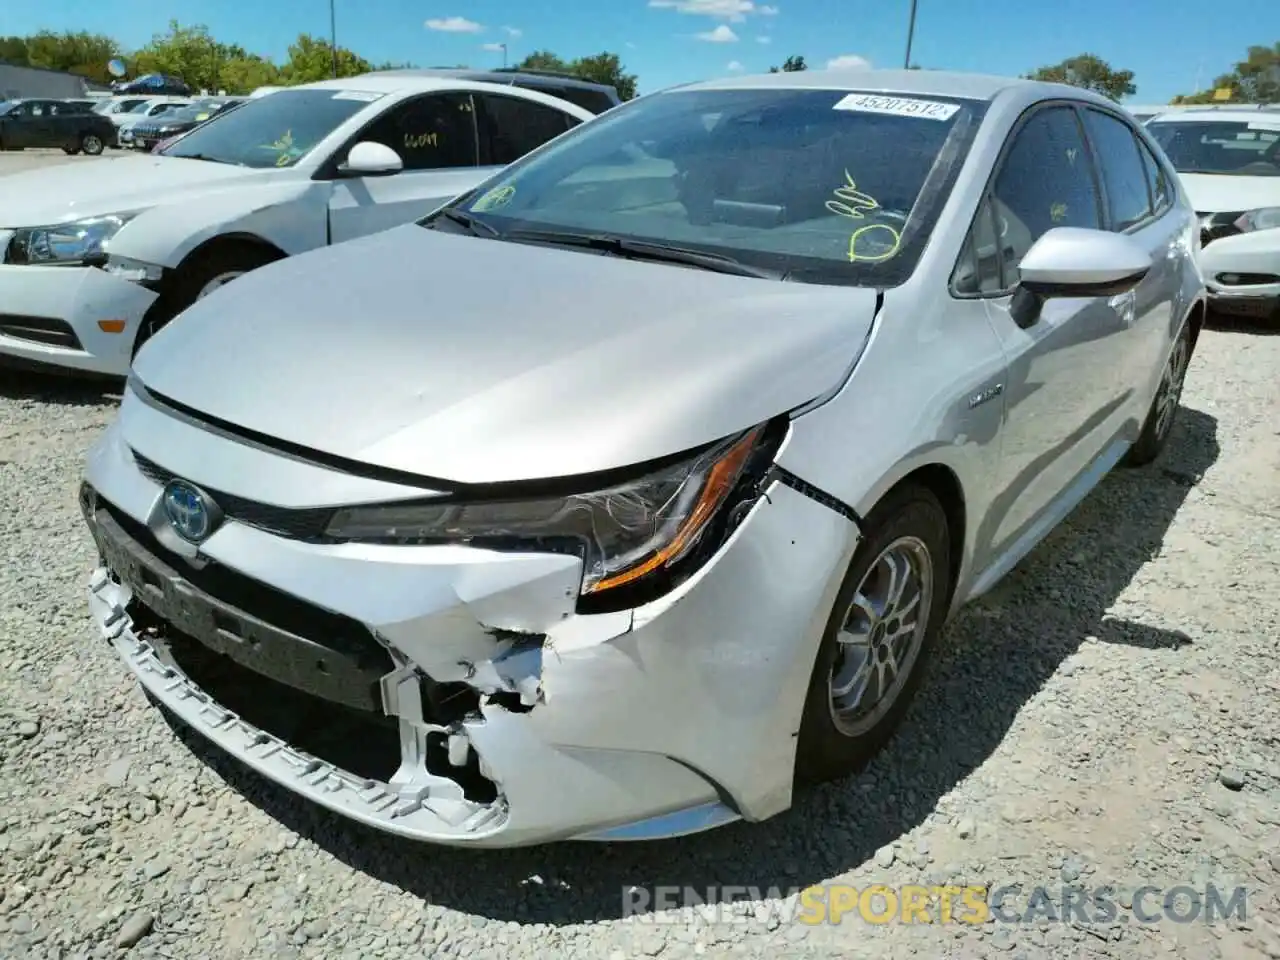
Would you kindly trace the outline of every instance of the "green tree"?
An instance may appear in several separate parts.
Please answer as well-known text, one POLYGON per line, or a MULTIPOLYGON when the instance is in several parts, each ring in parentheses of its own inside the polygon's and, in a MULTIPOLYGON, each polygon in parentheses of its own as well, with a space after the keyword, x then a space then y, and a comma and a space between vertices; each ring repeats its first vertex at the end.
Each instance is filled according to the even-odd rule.
POLYGON ((1030 79, 1048 82, 1062 83, 1090 90, 1116 101, 1134 94, 1137 88, 1133 81, 1134 75, 1132 71, 1114 69, 1105 61, 1095 55, 1086 53, 1069 58, 1055 65, 1041 67, 1024 76, 1030 79))
POLYGON ((614 86, 621 100, 626 101, 634 98, 637 94, 637 76, 627 73, 617 54, 603 52, 598 54, 577 59, 570 66, 571 73, 589 81, 614 86))
POLYGON ((539 50, 530 54, 516 65, 516 69, 568 74, 590 81, 614 86, 623 101, 633 99, 637 94, 637 76, 627 73, 618 55, 607 51, 594 55, 567 61, 549 50, 539 50))
POLYGON ((1249 47, 1245 59, 1236 63, 1232 71, 1216 78, 1210 89, 1192 94, 1175 96, 1171 103, 1178 104, 1200 104, 1216 102, 1235 103, 1280 103, 1280 41, 1271 46, 1256 45, 1249 47), (1230 90, 1229 96, 1224 100, 1215 95, 1217 90, 1230 90))
POLYGON ((808 66, 804 56, 800 55, 788 56, 780 68, 775 66, 769 68, 769 73, 788 72, 799 72, 807 70, 808 66))
POLYGON ((219 85, 221 67, 227 51, 243 53, 243 48, 228 48, 217 43, 205 25, 182 26, 176 19, 170 21, 167 32, 155 34, 149 42, 130 57, 128 63, 131 74, 135 76, 151 73, 161 73, 179 78, 194 89, 216 89, 219 85))
MULTIPOLYGON (((304 33, 288 48, 289 58, 280 70, 281 81, 288 85, 307 83, 328 79, 333 76, 333 48, 328 41, 304 33)), ((369 72, 374 68, 368 61, 346 48, 337 46, 337 76, 350 77, 369 72)))
POLYGON ((6 37, 0 40, 0 58, 25 65, 70 72, 102 82, 110 79, 106 67, 109 60, 120 54, 120 47, 116 41, 108 36, 81 31, 57 33, 50 31, 42 31, 27 37, 6 37))
POLYGON ((268 59, 255 55, 247 55, 239 57, 230 58, 219 64, 218 89, 222 89, 231 94, 247 94, 260 87, 281 85, 280 69, 268 59))

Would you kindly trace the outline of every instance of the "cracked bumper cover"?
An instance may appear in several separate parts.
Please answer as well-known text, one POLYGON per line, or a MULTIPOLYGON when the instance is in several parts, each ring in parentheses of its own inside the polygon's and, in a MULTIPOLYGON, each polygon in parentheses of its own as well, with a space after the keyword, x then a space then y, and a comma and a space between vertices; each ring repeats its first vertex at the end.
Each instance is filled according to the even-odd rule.
MULTIPOLYGON (((625 840, 681 835, 741 817, 755 821, 790 806, 795 742, 805 691, 825 620, 857 537, 851 521, 789 487, 775 482, 716 556, 674 593, 636 610, 587 617, 572 612, 581 570, 576 557, 496 554, 464 547, 397 547, 306 543, 282 538, 238 522, 227 522, 201 547, 204 557, 257 581, 365 625, 394 652, 400 669, 383 679, 384 703, 400 727, 401 766, 387 782, 368 781, 300 751, 224 708, 160 656, 126 611, 132 593, 103 566, 94 573, 88 596, 97 627, 149 692, 195 730, 258 772, 324 807, 383 830, 416 839, 463 846, 506 847, 565 839, 625 840), (454 779, 424 767, 424 737, 443 732, 464 752, 473 749, 499 797, 489 804, 467 799, 454 779), (481 693, 479 710, 445 730, 424 716, 413 686, 421 672, 441 682, 466 682, 481 693), (544 636, 540 647, 505 650, 494 634, 509 629, 544 636), (509 690, 527 705, 522 713, 485 694, 509 690)), ((99 497, 141 524, 157 529, 160 486, 140 472, 116 422, 91 453, 87 480, 99 497)), ((217 463, 222 438, 202 436, 200 460, 217 463)), ((315 491, 334 479, 317 467, 315 491)))

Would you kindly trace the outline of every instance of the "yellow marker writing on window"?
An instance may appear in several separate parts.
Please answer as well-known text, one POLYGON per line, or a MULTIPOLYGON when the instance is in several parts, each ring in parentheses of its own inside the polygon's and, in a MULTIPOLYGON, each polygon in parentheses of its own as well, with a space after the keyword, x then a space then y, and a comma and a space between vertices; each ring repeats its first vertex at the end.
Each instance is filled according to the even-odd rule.
POLYGON ((513 185, 501 185, 486 192, 472 205, 472 211, 483 212, 500 208, 505 206, 515 197, 516 189, 513 185))
POLYGON ((1056 223, 1061 222, 1067 218, 1068 212, 1068 206, 1064 203, 1059 202, 1052 205, 1050 211, 1051 219, 1056 223))
POLYGON ((834 192, 837 199, 826 201, 826 207, 829 211, 838 215, 856 219, 863 219, 865 211, 879 209, 879 203, 871 196, 856 189, 856 183, 846 169, 845 173, 846 185, 838 188, 834 192))
POLYGON ((407 149, 416 149, 427 146, 438 147, 438 132, 432 132, 417 135, 409 134, 404 134, 404 147, 407 149))
MULTIPOLYGON (((854 230, 849 239, 848 252, 848 262, 881 262, 894 256, 899 250, 901 238, 897 230, 888 224, 871 223, 854 230), (873 252, 865 252, 868 246, 873 247, 873 252)), ((867 193, 858 190, 852 177, 846 169, 845 174, 846 184, 834 191, 836 199, 826 201, 826 208, 836 215, 853 219, 864 219, 866 212, 881 209, 878 201, 867 193)))

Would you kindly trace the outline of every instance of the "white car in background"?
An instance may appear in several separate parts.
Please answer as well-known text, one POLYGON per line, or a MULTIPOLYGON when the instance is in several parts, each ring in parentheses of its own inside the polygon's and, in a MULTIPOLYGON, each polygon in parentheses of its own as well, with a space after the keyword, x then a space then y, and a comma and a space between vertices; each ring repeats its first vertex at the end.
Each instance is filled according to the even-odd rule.
POLYGON ((1280 322, 1280 110, 1259 109, 1184 111, 1156 116, 1146 126, 1174 165, 1201 221, 1201 250, 1199 261, 1206 283, 1211 308, 1222 314, 1280 322))
POLYGON ((459 79, 369 76, 294 87, 248 102, 195 128, 160 154, 136 154, 103 164, 57 166, 10 175, 0 180, 0 359, 115 376, 125 376, 141 343, 190 304, 237 277, 274 260, 411 222, 475 187, 501 167, 595 115, 584 108, 528 89, 459 79))

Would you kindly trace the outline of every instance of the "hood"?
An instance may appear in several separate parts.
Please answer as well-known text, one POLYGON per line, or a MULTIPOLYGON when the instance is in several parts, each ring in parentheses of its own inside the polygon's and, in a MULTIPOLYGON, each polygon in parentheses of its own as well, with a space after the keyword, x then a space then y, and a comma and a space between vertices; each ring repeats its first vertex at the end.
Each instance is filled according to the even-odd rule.
POLYGON ((485 483, 565 477, 624 467, 691 449, 797 407, 838 385, 862 349, 875 316, 874 290, 767 281, 557 249, 440 233, 410 225, 278 262, 247 275, 200 301, 151 340, 136 358, 135 373, 149 389, 209 416, 328 454, 454 483, 485 483))
POLYGON ((1195 211, 1199 213, 1214 213, 1243 211, 1265 207, 1280 206, 1280 176, 1247 176, 1200 174, 1180 174, 1179 177, 1195 211))
POLYGON ((124 156, 90 164, 65 164, 21 172, 0 178, 0 228, 42 226, 80 218, 143 209, 175 199, 185 199, 186 193, 208 187, 239 188, 254 180, 277 175, 275 171, 261 171, 233 165, 143 154, 124 156))

